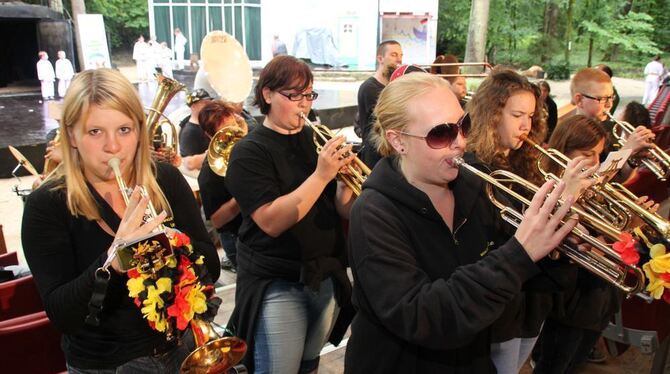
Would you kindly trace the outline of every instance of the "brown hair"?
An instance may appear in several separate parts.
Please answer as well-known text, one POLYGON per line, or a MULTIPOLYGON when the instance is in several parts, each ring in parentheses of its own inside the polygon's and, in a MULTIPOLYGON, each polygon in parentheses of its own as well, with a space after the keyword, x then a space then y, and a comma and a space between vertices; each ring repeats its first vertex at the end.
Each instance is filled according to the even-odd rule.
MULTIPOLYGON (((566 155, 578 150, 588 150, 596 146, 602 140, 606 138, 607 134, 603 126, 595 120, 589 117, 582 115, 575 115, 560 121, 552 134, 548 144, 549 148, 553 148, 566 155)), ((545 158, 542 162, 545 169, 559 176, 562 174, 563 170, 554 162, 545 158)))
POLYGON ((383 41, 377 46, 376 56, 383 56, 386 52, 387 47, 390 45, 401 45, 398 41, 391 39, 383 41))
MULTIPOLYGON (((431 66, 430 73, 433 74, 459 74, 460 72, 459 66, 431 66)), ((451 63, 457 63, 459 62, 457 57, 451 54, 446 55, 438 55, 432 64, 451 63)), ((451 83, 453 83, 457 77, 442 77, 451 83)))
POLYGON ((211 137, 216 133, 217 127, 222 120, 230 116, 235 116, 236 111, 234 106, 228 103, 218 100, 213 100, 206 104, 201 110, 198 116, 198 122, 203 131, 211 137))
POLYGON ((571 98, 572 104, 576 104, 575 97, 577 93, 583 93, 591 88, 591 83, 607 83, 611 84, 611 78, 607 73, 601 70, 593 68, 585 68, 578 71, 573 77, 571 81, 570 88, 571 98))
POLYGON ((543 109, 543 102, 539 101, 540 91, 537 86, 529 82, 527 78, 507 68, 495 68, 491 74, 484 80, 473 97, 468 103, 466 109, 470 114, 472 122, 472 128, 468 137, 467 150, 475 152, 480 159, 495 169, 502 169, 511 171, 535 183, 541 183, 541 177, 533 161, 538 155, 538 151, 525 142, 518 150, 511 150, 507 157, 500 149, 500 142, 497 129, 502 117, 502 112, 509 98, 520 92, 530 92, 535 98, 535 107, 529 138, 539 144, 543 142, 547 134, 546 115, 543 109))
POLYGON ((259 76, 258 81, 254 90, 254 105, 258 106, 262 114, 267 115, 270 111, 271 105, 264 100, 262 89, 267 88, 272 91, 285 90, 291 90, 304 91, 313 81, 313 75, 308 65, 301 60, 289 55, 281 55, 274 58, 264 67, 259 76))

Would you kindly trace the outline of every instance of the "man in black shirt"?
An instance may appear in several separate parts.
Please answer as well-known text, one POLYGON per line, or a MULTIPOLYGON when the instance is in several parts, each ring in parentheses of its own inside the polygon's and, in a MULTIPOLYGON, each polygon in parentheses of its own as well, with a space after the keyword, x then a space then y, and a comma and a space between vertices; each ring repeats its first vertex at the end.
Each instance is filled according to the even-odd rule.
POLYGON ((374 147, 370 141, 370 135, 374 121, 373 113, 378 97, 382 90, 388 83, 391 75, 398 65, 402 64, 403 51, 400 44, 394 40, 386 40, 379 44, 376 55, 377 67, 374 75, 361 84, 358 93, 358 120, 362 135, 363 148, 360 155, 361 159, 368 167, 372 168, 380 158, 374 147))
POLYGON ((547 113, 547 127, 548 129, 546 137, 547 143, 557 124, 558 117, 557 116, 557 106, 555 102, 550 95, 550 88, 549 84, 545 81, 540 81, 538 84, 541 91, 540 100, 544 102, 547 113))
POLYGON ((182 157, 182 164, 189 170, 196 170, 200 168, 205 157, 205 153, 209 144, 209 139, 200 126, 198 120, 198 116, 201 110, 212 98, 206 90, 201 88, 195 90, 188 95, 186 100, 187 104, 191 109, 191 116, 188 122, 182 128, 179 135, 179 140, 180 154, 182 157))

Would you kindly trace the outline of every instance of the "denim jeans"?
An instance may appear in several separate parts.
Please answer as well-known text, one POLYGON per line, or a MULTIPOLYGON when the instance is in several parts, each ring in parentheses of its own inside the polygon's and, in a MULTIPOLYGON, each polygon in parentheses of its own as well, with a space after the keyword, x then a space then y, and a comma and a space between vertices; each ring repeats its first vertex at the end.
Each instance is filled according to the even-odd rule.
POLYGON ((336 318, 339 312, 339 308, 334 298, 334 284, 332 278, 322 281, 318 292, 313 292, 301 283, 291 282, 281 280, 273 281, 265 292, 262 308, 259 314, 255 334, 254 361, 256 374, 272 373, 277 374, 290 374, 310 372, 318 367, 320 351, 328 339, 336 318))
POLYGON ((237 234, 229 231, 219 232, 220 239, 225 253, 227 257, 236 268, 237 265, 236 259, 236 255, 237 249, 236 248, 237 234))
POLYGON ((491 344, 491 358, 499 374, 517 374, 528 358, 537 340, 537 336, 532 338, 516 338, 503 342, 491 344))
POLYGON ((546 322, 541 334, 539 356, 536 365, 534 373, 541 374, 551 373, 556 374, 572 373, 576 366, 586 361, 590 352, 600 335, 600 332, 565 325, 549 318, 546 322))
POLYGON ((186 357, 190 354, 190 350, 187 344, 180 344, 175 348, 168 352, 160 355, 139 357, 123 364, 114 369, 105 369, 101 370, 95 369, 80 369, 67 365, 68 374, 148 374, 163 373, 167 374, 171 373, 178 374, 182 363, 186 357))

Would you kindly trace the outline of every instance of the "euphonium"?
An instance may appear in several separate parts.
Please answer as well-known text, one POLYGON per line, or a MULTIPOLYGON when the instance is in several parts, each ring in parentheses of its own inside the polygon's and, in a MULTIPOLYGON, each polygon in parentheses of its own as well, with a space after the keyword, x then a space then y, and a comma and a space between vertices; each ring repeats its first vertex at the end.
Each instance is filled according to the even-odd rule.
MULTIPOLYGON (((562 253, 576 263, 595 275, 617 287, 629 296, 640 292, 645 285, 645 278, 643 272, 638 267, 624 263, 621 259, 620 255, 606 244, 577 227, 572 230, 572 234, 578 237, 586 243, 592 246, 592 250, 584 251, 580 250, 564 242, 557 248, 562 253)), ((530 201, 509 187, 505 183, 516 185, 532 194, 536 193, 540 188, 509 171, 499 170, 487 174, 466 163, 462 158, 458 157, 453 159, 454 164, 465 169, 481 178, 488 183, 486 187, 488 198, 500 211, 502 219, 518 228, 523 218, 523 214, 496 198, 493 187, 497 189, 526 207, 530 206, 530 201)), ((584 211, 577 206, 572 206, 571 212, 579 214, 580 222, 589 222, 589 226, 594 227, 601 234, 614 241, 618 240, 620 232, 584 211)))
MULTIPOLYGON (((362 190, 362 185, 370 174, 371 170, 357 157, 355 157, 347 167, 348 173, 338 173, 338 178, 353 191, 356 196, 359 196, 362 190)), ((336 135, 326 126, 319 124, 315 124, 310 121, 304 113, 300 113, 300 117, 305 121, 305 124, 312 128, 314 135, 314 144, 315 142, 317 152, 320 152, 324 144, 336 135)))
POLYGON ((212 171, 219 176, 225 177, 227 170, 229 160, 233 147, 239 140, 245 136, 245 131, 236 126, 227 126, 217 131, 210 141, 207 153, 207 161, 212 171))
MULTIPOLYGON (((618 183, 610 183, 603 181, 589 188, 578 201, 589 212, 621 231, 632 232, 640 222, 633 218, 638 218, 643 222, 639 227, 643 233, 653 236, 660 236, 666 239, 670 239, 670 222, 659 215, 641 207, 636 201, 638 197, 622 185, 618 183)), ((570 159, 560 152, 554 149, 546 150, 525 136, 521 138, 565 170, 570 159)), ((552 179, 558 181, 558 177, 546 171, 541 167, 541 157, 538 161, 538 168, 547 180, 552 179)), ((591 177, 598 180, 602 177, 596 173, 591 177)))
MULTIPOLYGON (((659 180, 664 181, 670 176, 670 156, 654 143, 652 143, 648 151, 648 156, 643 157, 640 161, 653 173, 656 175, 659 180)), ((626 139, 624 139, 623 134, 630 135, 636 130, 631 124, 625 121, 616 120, 607 110, 604 112, 614 124, 612 131, 619 144, 623 146, 626 142, 626 139)))
POLYGON ((199 320, 192 320, 191 326, 197 348, 184 360, 181 366, 180 373, 185 374, 221 374, 230 373, 231 368, 236 373, 247 373, 246 368, 242 365, 237 365, 242 359, 246 353, 247 347, 246 343, 241 339, 237 337, 220 337, 215 331, 212 324, 199 320))
POLYGON ((175 124, 167 118, 164 113, 167 106, 176 93, 185 89, 184 85, 173 79, 169 78, 157 73, 156 76, 158 84, 158 88, 152 104, 148 109, 147 120, 147 127, 151 141, 155 150, 161 152, 168 161, 172 162, 178 151, 178 133, 175 124), (169 134, 163 131, 163 124, 168 125, 170 130, 169 134))

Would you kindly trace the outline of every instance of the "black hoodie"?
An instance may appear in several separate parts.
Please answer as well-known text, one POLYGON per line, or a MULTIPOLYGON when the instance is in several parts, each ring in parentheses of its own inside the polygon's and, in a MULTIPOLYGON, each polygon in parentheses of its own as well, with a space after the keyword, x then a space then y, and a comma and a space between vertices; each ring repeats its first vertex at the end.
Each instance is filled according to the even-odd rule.
POLYGON ((457 179, 449 184, 455 196, 454 233, 448 228, 426 194, 409 184, 399 171, 395 159, 385 158, 379 162, 365 184, 363 192, 352 208, 349 237, 350 261, 354 278, 353 301, 358 310, 353 322, 345 360, 345 373, 492 373, 496 371, 489 357, 490 335, 488 327, 496 320, 510 300, 520 292, 522 284, 540 271, 514 237, 498 247, 499 218, 486 197, 481 179, 462 169, 457 179))

